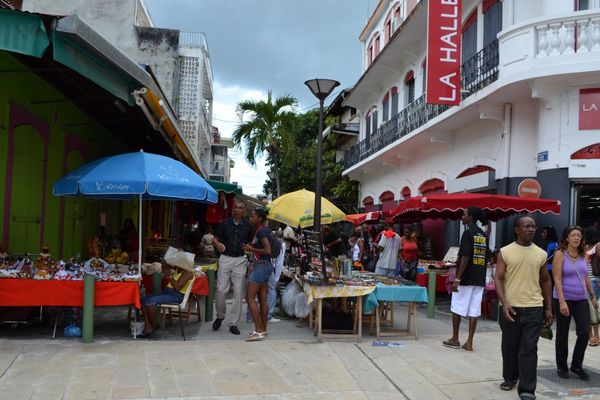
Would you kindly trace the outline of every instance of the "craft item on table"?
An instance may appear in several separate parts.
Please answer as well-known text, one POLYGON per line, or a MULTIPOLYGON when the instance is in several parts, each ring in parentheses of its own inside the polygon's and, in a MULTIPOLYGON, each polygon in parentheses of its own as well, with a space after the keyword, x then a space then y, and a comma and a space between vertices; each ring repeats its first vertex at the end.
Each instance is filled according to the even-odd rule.
POLYGON ((121 249, 112 249, 108 256, 106 257, 106 261, 113 264, 124 264, 129 262, 129 256, 127 252, 121 251, 121 249))
POLYGON ((27 258, 24 258, 18 267, 17 267, 19 271, 18 276, 20 278, 26 279, 30 279, 33 277, 34 273, 33 267, 31 259, 27 258))
POLYGON ((123 281, 132 282, 134 282, 141 281, 142 277, 140 273, 139 275, 138 267, 132 264, 129 268, 127 273, 122 275, 123 281))
POLYGON ((56 269, 56 262, 52 259, 48 245, 43 245, 41 248, 39 257, 36 260, 34 264, 35 270, 35 274, 33 275, 33 279, 41 280, 52 279, 54 273, 56 269))
POLYGON ((56 280, 71 280, 72 276, 70 272, 66 270, 66 263, 62 260, 60 260, 58 264, 58 269, 55 273, 53 278, 56 280))

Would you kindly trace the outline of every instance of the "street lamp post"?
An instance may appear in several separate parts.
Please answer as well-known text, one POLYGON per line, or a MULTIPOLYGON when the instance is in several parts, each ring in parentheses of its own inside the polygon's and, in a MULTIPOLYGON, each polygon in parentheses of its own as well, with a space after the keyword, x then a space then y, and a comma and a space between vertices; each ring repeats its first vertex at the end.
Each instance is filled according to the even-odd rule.
MULTIPOLYGON (((314 96, 318 98, 320 107, 319 112, 319 125, 317 143, 317 155, 316 176, 315 195, 313 228, 315 232, 321 234, 321 210, 322 164, 322 146, 323 124, 323 110, 324 100, 330 95, 334 88, 340 85, 338 81, 327 79, 312 79, 305 82, 308 87, 314 96)), ((326 273, 325 264, 323 261, 323 278, 326 279, 326 273)))

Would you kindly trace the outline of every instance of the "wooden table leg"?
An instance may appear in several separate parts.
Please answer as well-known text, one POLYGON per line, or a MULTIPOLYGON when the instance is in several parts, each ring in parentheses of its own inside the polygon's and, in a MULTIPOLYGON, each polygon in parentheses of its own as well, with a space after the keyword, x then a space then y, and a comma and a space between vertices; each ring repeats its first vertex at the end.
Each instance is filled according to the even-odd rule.
POLYGON ((413 306, 414 302, 409 302, 409 305, 407 315, 407 332, 410 333, 411 329, 411 322, 413 315, 413 310, 414 312, 413 306))
POLYGON ((358 315, 358 342, 360 342, 362 337, 362 296, 358 296, 357 305, 357 309, 356 311, 358 315))
POLYGON ((380 335, 380 316, 379 307, 377 307, 376 310, 376 320, 376 338, 379 339, 380 335))
POLYGON ((311 328, 312 330, 314 323, 314 312, 313 314, 314 307, 314 303, 310 302, 312 303, 309 306, 309 317, 308 315, 309 321, 309 328, 311 328))
POLYGON ((317 305, 317 318, 315 322, 317 329, 317 336, 321 338, 322 332, 322 303, 323 299, 319 297, 317 305))

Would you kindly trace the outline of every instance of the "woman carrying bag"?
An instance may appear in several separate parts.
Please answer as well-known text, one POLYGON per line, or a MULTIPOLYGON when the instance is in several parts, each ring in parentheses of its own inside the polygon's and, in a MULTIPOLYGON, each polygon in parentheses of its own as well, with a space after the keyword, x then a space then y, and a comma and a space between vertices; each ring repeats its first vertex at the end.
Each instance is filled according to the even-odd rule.
POLYGON ((587 264, 585 256, 585 244, 581 227, 575 226, 569 226, 563 232, 559 247, 555 254, 553 264, 553 273, 555 285, 553 295, 555 308, 557 312, 556 341, 555 343, 557 370, 558 376, 564 379, 569 379, 569 370, 567 362, 568 350, 568 337, 571 315, 575 321, 577 338, 573 352, 570 370, 581 379, 586 381, 590 380, 590 376, 582 367, 584 357, 588 342, 590 322, 590 301, 593 307, 598 308, 598 301, 594 295, 592 286, 587 273, 587 264))

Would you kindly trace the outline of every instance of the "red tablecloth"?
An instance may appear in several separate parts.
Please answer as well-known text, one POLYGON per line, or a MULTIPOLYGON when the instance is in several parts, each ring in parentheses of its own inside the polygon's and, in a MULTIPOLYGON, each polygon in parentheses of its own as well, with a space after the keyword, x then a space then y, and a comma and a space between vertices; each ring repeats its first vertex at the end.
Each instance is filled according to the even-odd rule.
MULTIPOLYGON (((441 275, 436 273, 436 292, 446 292, 447 294, 447 290, 446 283, 448 278, 447 274, 441 275)), ((416 277, 416 283, 423 287, 428 287, 429 278, 429 274, 424 274, 418 273, 416 277)))
MULTIPOLYGON (((209 296, 209 282, 207 276, 197 276, 192 289, 192 293, 201 296, 209 296)), ((146 291, 146 295, 150 295, 153 294, 153 279, 152 275, 144 275, 142 278, 142 282, 144 286, 146 291)), ((161 282, 161 289, 164 289, 168 283, 168 279, 163 278, 161 282)))
MULTIPOLYGON (((79 307, 83 306, 83 281, 38 280, 26 279, 0 279, 0 306, 70 306, 79 307)), ((134 282, 95 282, 95 306, 102 306, 135 305, 137 309, 141 308, 138 283, 134 282)))

